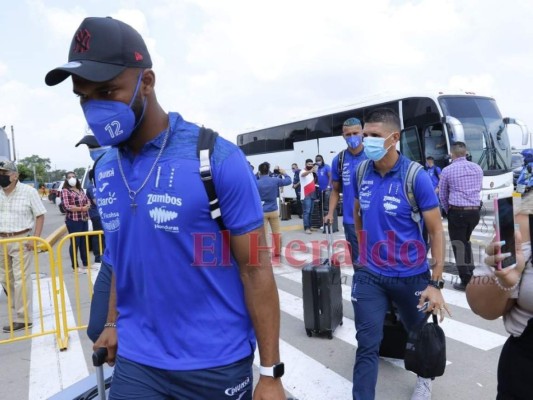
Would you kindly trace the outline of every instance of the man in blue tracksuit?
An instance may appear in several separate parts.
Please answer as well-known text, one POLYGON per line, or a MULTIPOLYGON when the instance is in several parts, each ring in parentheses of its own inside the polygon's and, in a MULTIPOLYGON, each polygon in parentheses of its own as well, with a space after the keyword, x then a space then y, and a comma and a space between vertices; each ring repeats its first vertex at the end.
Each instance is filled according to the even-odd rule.
MULTIPOLYGON (((358 344, 353 379, 353 398, 359 400, 374 400, 378 371, 379 349, 383 334, 384 319, 391 300, 397 306, 401 320, 407 331, 415 329, 428 317, 417 309, 428 300, 427 312, 440 313, 442 319, 447 309, 441 291, 443 283, 442 276, 444 260, 444 240, 438 200, 428 175, 422 171, 415 176, 413 194, 431 239, 432 258, 436 260, 431 272, 427 261, 425 244, 419 224, 412 219, 412 208, 404 188, 404 180, 411 161, 395 150, 400 137, 400 119, 391 109, 376 109, 366 116, 364 128, 364 153, 371 160, 359 188, 357 176, 354 176, 355 202, 354 213, 356 230, 360 245, 359 264, 354 273, 352 288, 352 295, 358 344)), ((427 400, 431 398, 431 379, 418 378, 412 400, 427 400)))

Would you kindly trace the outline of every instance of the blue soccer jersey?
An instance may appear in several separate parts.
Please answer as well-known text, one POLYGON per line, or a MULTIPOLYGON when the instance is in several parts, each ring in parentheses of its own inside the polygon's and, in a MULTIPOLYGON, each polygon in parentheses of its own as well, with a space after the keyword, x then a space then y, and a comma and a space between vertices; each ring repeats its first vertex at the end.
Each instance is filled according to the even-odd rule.
POLYGON ((352 179, 357 167, 359 163, 367 159, 367 158, 363 150, 354 156, 349 150, 345 150, 342 171, 342 176, 339 176, 338 168, 339 154, 333 159, 331 168, 332 176, 332 181, 341 183, 341 185, 343 196, 343 224, 354 224, 353 210, 354 204, 354 191, 352 179))
MULTIPOLYGON (((371 161, 361 183, 361 188, 357 187, 357 180, 355 176, 353 180, 355 188, 355 198, 359 200, 361 212, 363 230, 360 236, 360 249, 359 262, 373 271, 386 276, 405 277, 416 275, 428 270, 425 242, 420 231, 419 225, 412 220, 411 213, 412 209, 404 191, 404 177, 408 166, 411 161, 401 154, 394 167, 382 177, 380 173, 376 172, 371 161)), ((416 176, 414 184, 414 197, 421 212, 438 207, 439 203, 429 176, 421 170, 416 176)))
MULTIPOLYGON (((118 318, 119 355, 136 362, 163 369, 176 370, 204 369, 229 364, 250 355, 256 346, 252 323, 246 307, 238 266, 230 251, 227 233, 221 234, 217 222, 211 219, 206 191, 199 174, 199 162, 196 152, 199 127, 183 120, 179 114, 170 113, 168 140, 161 157, 149 175, 150 170, 163 145, 166 133, 162 132, 134 157, 125 149, 111 148, 95 167, 97 202, 105 233, 108 256, 116 277, 118 318), (139 191, 135 196, 127 191, 124 179, 132 190, 139 191), (120 152, 123 174, 117 161, 120 152)), ((212 173, 223 219, 230 235, 241 235, 263 226, 263 214, 255 180, 243 153, 233 144, 218 136, 212 158, 212 173)))

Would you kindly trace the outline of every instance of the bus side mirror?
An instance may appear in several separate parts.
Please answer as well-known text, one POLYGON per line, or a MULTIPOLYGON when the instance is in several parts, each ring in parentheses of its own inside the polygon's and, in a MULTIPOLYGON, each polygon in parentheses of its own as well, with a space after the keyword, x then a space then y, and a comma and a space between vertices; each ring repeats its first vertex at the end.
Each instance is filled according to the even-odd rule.
MULTIPOLYGON (((507 118, 503 118, 503 123, 506 125, 514 124, 520 127, 520 128, 522 132, 522 145, 525 145, 524 146, 528 144, 528 129, 526 124, 519 120, 518 119, 506 117, 507 118)), ((530 147, 533 147, 533 143, 530 143, 530 147)))
POLYGON ((464 130, 462 123, 456 118, 451 116, 446 116, 442 118, 442 124, 446 124, 450 127, 451 131, 451 137, 450 137, 452 143, 458 141, 463 142, 465 141, 465 137, 464 130))

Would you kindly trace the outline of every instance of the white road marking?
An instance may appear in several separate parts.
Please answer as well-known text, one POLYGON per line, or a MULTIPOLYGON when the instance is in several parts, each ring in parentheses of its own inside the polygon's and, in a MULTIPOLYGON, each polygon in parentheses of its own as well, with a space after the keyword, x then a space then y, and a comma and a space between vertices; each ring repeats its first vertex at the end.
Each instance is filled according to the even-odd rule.
MULTIPOLYGON (((86 377, 89 373, 82 349, 78 332, 73 330, 69 335, 69 346, 67 351, 60 352, 54 335, 47 335, 34 338, 31 342, 31 354, 29 384, 29 399, 34 400, 46 399, 67 387, 86 377)), ((42 278, 41 283, 43 318, 44 330, 52 329, 55 325, 53 305, 51 278, 42 278)), ((40 325, 36 282, 34 281, 33 307, 34 319, 33 332, 40 332, 40 325)), ((68 295, 64 286, 67 312, 67 323, 73 327, 75 323, 68 295)))
MULTIPOLYGON (((323 399, 347 400, 352 398, 352 383, 326 366, 315 360, 280 338, 280 355, 285 364, 285 373, 283 379, 284 386, 289 390, 294 397, 300 400, 316 400, 318 396, 323 399)), ((258 350, 255 352, 254 363, 258 368, 260 360, 258 350)))
MULTIPOLYGON (((507 340, 507 337, 494 333, 490 331, 473 326, 462 322, 456 321, 450 318, 446 318, 442 324, 441 324, 446 336, 450 338, 469 345, 476 348, 487 351, 500 346, 507 340)), ((294 272, 288 272, 281 275, 285 278, 301 284, 301 271, 294 272)), ((344 300, 351 302, 351 288, 346 285, 342 285, 342 295, 344 300)), ((451 304, 451 302, 447 299, 445 300, 451 304)))

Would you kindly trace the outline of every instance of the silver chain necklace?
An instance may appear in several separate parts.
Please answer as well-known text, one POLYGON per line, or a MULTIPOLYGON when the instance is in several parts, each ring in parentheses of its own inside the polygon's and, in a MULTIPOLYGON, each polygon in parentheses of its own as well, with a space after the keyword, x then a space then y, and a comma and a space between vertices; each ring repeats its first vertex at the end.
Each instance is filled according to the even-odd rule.
POLYGON ((131 189, 125 176, 122 165, 122 161, 120 153, 120 150, 118 150, 118 160, 119 170, 125 186, 128 191, 128 195, 131 201, 130 206, 134 212, 138 206, 135 202, 135 198, 139 192, 143 189, 146 184, 151 176, 158 162, 161 157, 164 150, 169 136, 170 126, 167 126, 164 139, 160 150, 145 179, 139 188, 135 191, 131 189))

